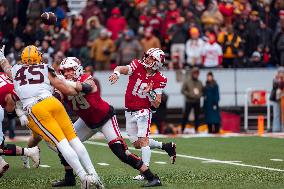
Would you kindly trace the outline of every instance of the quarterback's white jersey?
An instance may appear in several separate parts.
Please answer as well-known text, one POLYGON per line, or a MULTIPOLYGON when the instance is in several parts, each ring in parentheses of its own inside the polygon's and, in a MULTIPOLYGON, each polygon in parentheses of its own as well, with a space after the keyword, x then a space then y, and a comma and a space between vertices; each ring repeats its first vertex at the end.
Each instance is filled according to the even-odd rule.
POLYGON ((30 107, 34 104, 40 99, 43 99, 47 97, 52 96, 53 91, 53 87, 51 86, 50 81, 48 78, 48 69, 50 69, 47 64, 29 65, 25 65, 17 64, 12 67, 12 74, 14 86, 16 92, 19 98, 23 104, 23 108, 30 107))

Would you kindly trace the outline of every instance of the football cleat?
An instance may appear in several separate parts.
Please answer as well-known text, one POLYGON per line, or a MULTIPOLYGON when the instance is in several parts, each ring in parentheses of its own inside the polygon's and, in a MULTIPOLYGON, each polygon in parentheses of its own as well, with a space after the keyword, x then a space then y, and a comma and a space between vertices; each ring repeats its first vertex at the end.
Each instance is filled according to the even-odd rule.
POLYGON ((67 177, 63 178, 65 179, 59 180, 52 182, 52 187, 62 187, 71 186, 75 186, 76 184, 76 182, 75 177, 65 178, 67 177))
POLYGON ((2 177, 5 172, 9 169, 9 164, 6 162, 5 161, 1 156, 0 159, 0 179, 2 177))
POLYGON ((28 148, 24 149, 26 150, 26 155, 31 158, 34 164, 32 165, 37 168, 38 168, 40 163, 40 150, 38 146, 32 148, 28 148))
POLYGON ((137 180, 140 181, 145 180, 145 177, 142 175, 140 174, 138 175, 134 177, 133 176, 133 180, 137 180))
POLYGON ((97 189, 104 189, 104 187, 102 183, 98 177, 94 175, 86 175, 84 179, 84 180, 81 181, 81 189, 90 189, 91 187, 94 188, 91 186, 95 186, 96 188, 97 189))
POLYGON ((30 169, 29 159, 30 158, 26 156, 22 156, 21 159, 23 162, 23 167, 27 169, 30 169))
POLYGON ((168 143, 163 143, 162 145, 162 149, 167 152, 170 157, 172 165, 173 163, 174 165, 176 158, 176 144, 172 142, 168 143))
POLYGON ((151 187, 162 186, 162 184, 159 178, 160 177, 156 177, 151 181, 150 181, 147 183, 142 186, 144 187, 151 187))

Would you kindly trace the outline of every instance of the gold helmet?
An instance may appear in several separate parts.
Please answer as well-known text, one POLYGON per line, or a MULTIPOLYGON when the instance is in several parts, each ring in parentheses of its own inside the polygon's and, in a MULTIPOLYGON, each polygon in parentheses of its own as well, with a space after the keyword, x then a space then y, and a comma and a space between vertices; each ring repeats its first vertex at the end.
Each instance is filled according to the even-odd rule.
POLYGON ((38 49, 37 47, 33 45, 28 45, 30 46, 25 47, 22 52, 21 57, 22 63, 25 64, 41 64, 42 60, 42 54, 38 49))

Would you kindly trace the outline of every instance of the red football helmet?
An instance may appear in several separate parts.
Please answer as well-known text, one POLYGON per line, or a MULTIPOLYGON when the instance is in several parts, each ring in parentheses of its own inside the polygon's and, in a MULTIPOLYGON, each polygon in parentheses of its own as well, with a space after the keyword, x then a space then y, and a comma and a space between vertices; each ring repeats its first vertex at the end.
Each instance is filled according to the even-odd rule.
POLYGON ((142 64, 145 66, 143 67, 154 69, 152 70, 157 70, 161 68, 165 62, 165 54, 161 49, 157 48, 150 48, 144 55, 142 59, 142 64))

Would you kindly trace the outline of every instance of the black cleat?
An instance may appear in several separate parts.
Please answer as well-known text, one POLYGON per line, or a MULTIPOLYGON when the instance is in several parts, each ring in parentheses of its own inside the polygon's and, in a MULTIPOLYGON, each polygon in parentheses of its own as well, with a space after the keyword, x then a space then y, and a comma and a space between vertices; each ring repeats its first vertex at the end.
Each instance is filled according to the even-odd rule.
POLYGON ((168 143, 163 143, 162 145, 162 149, 167 152, 170 157, 172 165, 173 163, 174 165, 176 158, 176 144, 172 142, 168 143))
POLYGON ((159 178, 160 177, 155 177, 152 181, 148 181, 148 183, 144 184, 143 187, 153 187, 162 186, 162 184, 159 178))
POLYGON ((55 181, 52 183, 52 187, 63 187, 70 186, 74 186, 76 185, 76 181, 75 178, 67 178, 69 179, 63 178, 65 179, 55 181))

